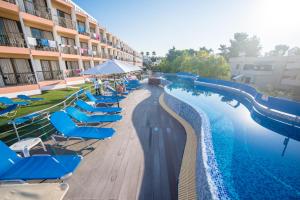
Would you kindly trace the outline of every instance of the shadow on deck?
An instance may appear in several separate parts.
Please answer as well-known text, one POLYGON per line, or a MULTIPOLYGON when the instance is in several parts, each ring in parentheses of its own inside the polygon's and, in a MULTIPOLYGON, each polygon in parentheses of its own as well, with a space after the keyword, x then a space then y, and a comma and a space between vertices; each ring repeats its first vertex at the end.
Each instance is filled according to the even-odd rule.
MULTIPOLYGON (((121 106, 125 109, 122 113, 123 119, 118 122, 105 125, 107 127, 112 127, 116 130, 117 134, 110 139, 101 141, 95 140, 82 141, 80 140, 59 140, 59 145, 53 145, 53 141, 51 140, 45 142, 49 154, 55 155, 64 154, 76 154, 85 156, 83 160, 78 168, 70 178, 65 181, 71 186, 64 200, 89 200, 142 199, 161 199, 165 200, 172 199, 177 199, 177 190, 179 173, 186 137, 184 128, 174 119, 159 106, 159 97, 163 90, 157 87, 145 85, 143 89, 138 90, 128 95, 126 99, 121 102, 121 106)), ((39 146, 31 151, 32 154, 41 153, 47 153, 42 151, 39 146)))
POLYGON ((155 86, 149 86, 145 87, 151 92, 151 96, 137 105, 133 111, 132 120, 143 149, 144 154, 145 164, 143 179, 139 196, 140 200, 149 199, 178 199, 178 180, 180 169, 186 138, 185 132, 182 126, 159 106, 159 97, 163 90, 155 86))

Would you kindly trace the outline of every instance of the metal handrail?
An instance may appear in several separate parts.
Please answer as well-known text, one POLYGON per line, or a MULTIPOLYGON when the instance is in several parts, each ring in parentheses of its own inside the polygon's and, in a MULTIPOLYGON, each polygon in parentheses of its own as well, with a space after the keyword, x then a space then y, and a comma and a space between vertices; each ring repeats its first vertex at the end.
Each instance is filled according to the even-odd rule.
MULTIPOLYGON (((48 121, 50 113, 59 110, 64 109, 68 106, 73 104, 77 99, 83 99, 83 90, 92 90, 91 86, 87 86, 87 87, 81 89, 68 96, 67 98, 60 102, 54 105, 44 109, 31 113, 30 114, 37 114, 39 115, 35 118, 29 123, 25 123, 19 126, 16 125, 13 120, 8 121, 7 125, 11 125, 13 127, 8 130, 4 132, 0 133, 0 139, 7 138, 6 143, 11 143, 19 140, 28 136, 32 136, 33 135, 37 137, 43 137, 47 135, 53 131, 54 129, 49 120, 48 121)), ((25 116, 29 115, 29 114, 25 115, 25 116)))

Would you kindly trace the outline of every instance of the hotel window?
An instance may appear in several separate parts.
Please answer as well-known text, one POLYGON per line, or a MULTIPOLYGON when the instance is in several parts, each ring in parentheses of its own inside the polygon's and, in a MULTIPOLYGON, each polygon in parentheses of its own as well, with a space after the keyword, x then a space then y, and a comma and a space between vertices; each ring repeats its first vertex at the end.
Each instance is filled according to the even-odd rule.
POLYGON ((89 69, 90 67, 90 61, 83 61, 83 66, 85 70, 89 69))
POLYGON ((85 23, 80 21, 77 21, 78 28, 78 32, 82 34, 86 33, 85 23))
POLYGON ((67 77, 71 77, 80 76, 81 69, 80 71, 78 61, 65 61, 67 72, 66 70, 66 75, 67 77))
POLYGON ((79 69, 78 61, 66 61, 66 68, 69 70, 75 70, 79 69))
POLYGON ((63 53, 70 54, 78 54, 77 48, 75 44, 75 40, 71 38, 63 37, 62 35, 61 40, 61 49, 63 53))
POLYGON ((42 30, 35 28, 31 28, 31 31, 32 37, 28 37, 28 38, 30 45, 30 46, 34 47, 39 50, 56 51, 57 51, 57 45, 55 40, 54 42, 54 38, 52 32, 42 30))
POLYGON ((18 59, 8 58, 6 59, 0 59, 0 76, 1 76, 0 80, 0 84, 6 86, 12 85, 29 84, 35 84, 36 80, 34 75, 30 61, 26 59, 18 59))
POLYGON ((51 17, 51 13, 50 13, 48 8, 47 5, 46 0, 23 0, 24 2, 25 13, 26 12, 36 16, 48 19, 52 19, 51 17))
POLYGON ((86 42, 80 42, 80 44, 81 50, 80 48, 81 55, 86 56, 90 55, 89 54, 88 45, 86 42))
POLYGON ((92 33, 96 33, 96 32, 95 28, 91 27, 90 28, 90 32, 92 33))
POLYGON ((71 15, 62 11, 57 9, 58 21, 59 25, 66 28, 74 29, 75 27, 72 21, 72 19, 71 15))
POLYGON ((54 38, 52 32, 42 30, 35 28, 31 28, 31 31, 32 37, 39 39, 43 39, 54 40, 54 38))
POLYGON ((71 38, 65 37, 62 36, 61 39, 61 44, 73 46, 75 46, 75 39, 71 38))
POLYGON ((61 79, 62 77, 61 72, 60 70, 58 61, 54 60, 40 60, 41 64, 42 72, 37 72, 38 79, 41 81, 44 80, 54 80, 61 79))
POLYGON ((12 20, 4 18, 0 18, 0 45, 3 46, 26 47, 25 46, 25 42, 23 36, 23 35, 20 30, 21 30, 21 28, 19 22, 12 20))

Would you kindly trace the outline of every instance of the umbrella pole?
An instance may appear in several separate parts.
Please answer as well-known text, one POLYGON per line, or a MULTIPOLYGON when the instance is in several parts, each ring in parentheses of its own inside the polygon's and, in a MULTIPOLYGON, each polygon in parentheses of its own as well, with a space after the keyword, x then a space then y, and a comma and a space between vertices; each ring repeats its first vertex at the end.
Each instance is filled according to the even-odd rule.
MULTIPOLYGON (((116 86, 116 81, 115 74, 113 75, 114 79, 114 87, 116 92, 118 92, 116 86)), ((116 94, 117 99, 118 103, 117 102, 118 105, 118 109, 120 107, 119 102, 118 94, 116 94)))

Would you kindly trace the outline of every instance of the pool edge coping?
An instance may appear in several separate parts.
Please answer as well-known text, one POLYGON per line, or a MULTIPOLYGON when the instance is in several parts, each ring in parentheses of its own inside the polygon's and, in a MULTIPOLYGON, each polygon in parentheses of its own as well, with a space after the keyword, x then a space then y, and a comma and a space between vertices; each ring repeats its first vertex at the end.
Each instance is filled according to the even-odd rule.
POLYGON ((196 184, 196 168, 197 146, 197 138, 195 130, 193 128, 186 120, 181 117, 175 112, 165 103, 164 98, 164 92, 159 98, 159 103, 161 107, 175 119, 184 127, 186 134, 186 141, 180 169, 178 188, 178 198, 179 200, 188 199, 197 199, 196 184))

